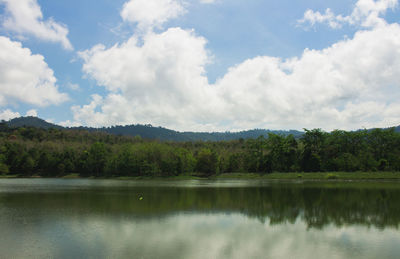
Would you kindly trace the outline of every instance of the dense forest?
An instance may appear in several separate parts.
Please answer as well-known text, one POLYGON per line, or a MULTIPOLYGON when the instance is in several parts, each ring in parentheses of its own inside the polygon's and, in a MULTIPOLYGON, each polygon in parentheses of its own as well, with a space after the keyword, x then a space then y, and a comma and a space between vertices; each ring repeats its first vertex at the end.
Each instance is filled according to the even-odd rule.
POLYGON ((18 174, 24 176, 36 175, 54 177, 75 173, 85 177, 89 176, 102 177, 127 176, 170 176, 194 174, 206 177, 221 173, 242 172, 254 172, 264 174, 275 172, 325 172, 344 171, 348 172, 363 171, 400 171, 400 134, 393 129, 379 129, 348 132, 338 130, 328 133, 318 129, 306 130, 301 138, 296 138, 292 135, 282 135, 269 133, 268 137, 261 136, 255 139, 242 139, 216 142, 206 141, 175 142, 144 139, 138 136, 133 137, 81 130, 72 130, 52 128, 47 129, 31 127, 9 127, 4 121, 0 126, 0 174, 18 174))

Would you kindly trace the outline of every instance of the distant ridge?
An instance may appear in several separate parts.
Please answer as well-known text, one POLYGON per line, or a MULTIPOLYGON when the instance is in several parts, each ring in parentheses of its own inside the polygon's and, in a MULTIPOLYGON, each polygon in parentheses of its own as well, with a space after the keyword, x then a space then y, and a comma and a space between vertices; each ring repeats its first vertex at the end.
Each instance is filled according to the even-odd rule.
POLYGON ((285 136, 291 134, 298 138, 302 136, 303 132, 295 130, 283 131, 285 130, 276 130, 256 129, 238 132, 181 132, 161 127, 155 127, 151 125, 138 125, 116 126, 99 128, 83 127, 76 127, 68 128, 47 122, 45 120, 35 117, 21 117, 13 119, 5 123, 10 127, 34 127, 46 129, 55 128, 55 129, 72 130, 86 130, 92 132, 103 132, 116 135, 135 136, 140 136, 145 139, 158 139, 164 141, 225 141, 230 140, 256 138, 262 135, 263 136, 267 137, 269 133, 280 134, 285 136))
MULTIPOLYGON (((84 130, 92 132, 103 132, 115 135, 134 136, 139 136, 145 139, 156 139, 164 141, 228 141, 230 140, 256 138, 260 136, 268 137, 268 133, 280 134, 286 136, 291 134, 296 138, 300 138, 305 132, 294 130, 276 130, 258 129, 236 132, 181 132, 161 127, 155 127, 151 125, 144 125, 136 124, 138 125, 116 126, 99 128, 85 127, 63 127, 46 121, 37 117, 27 116, 29 117, 21 117, 12 119, 5 123, 10 127, 22 127, 26 126, 47 129, 53 128, 63 130, 84 130)), ((396 132, 400 132, 400 126, 394 127, 396 132)))
POLYGON ((44 120, 37 117, 29 116, 25 117, 21 117, 12 119, 5 123, 10 127, 23 127, 27 126, 40 128, 47 129, 54 128, 61 129, 64 127, 54 124, 50 123, 44 120))

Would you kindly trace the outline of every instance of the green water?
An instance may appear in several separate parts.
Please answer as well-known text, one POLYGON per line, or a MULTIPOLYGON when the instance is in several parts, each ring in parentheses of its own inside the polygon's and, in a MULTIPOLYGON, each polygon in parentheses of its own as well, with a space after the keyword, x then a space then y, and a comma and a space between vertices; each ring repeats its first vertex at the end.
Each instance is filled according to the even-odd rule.
POLYGON ((400 182, 373 183, 369 182, 300 182, 227 180, 221 181, 173 181, 159 182, 104 180, 22 179, 0 179, 0 258, 202 258, 386 258, 400 258, 400 182))

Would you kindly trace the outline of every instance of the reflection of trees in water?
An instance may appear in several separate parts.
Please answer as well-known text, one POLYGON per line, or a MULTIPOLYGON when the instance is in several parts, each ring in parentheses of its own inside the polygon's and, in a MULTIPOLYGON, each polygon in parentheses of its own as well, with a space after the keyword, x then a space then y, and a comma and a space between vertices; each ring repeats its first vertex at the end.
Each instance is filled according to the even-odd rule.
POLYGON ((255 188, 182 188, 150 187, 118 189, 108 188, 66 192, 51 192, 0 194, 0 202, 3 206, 29 208, 48 211, 55 214, 59 213, 76 215, 93 214, 100 216, 116 216, 145 218, 185 212, 217 213, 241 213, 250 217, 258 219, 263 222, 269 218, 270 224, 293 223, 299 218, 311 228, 321 228, 329 224, 333 224, 337 226, 357 224, 381 228, 390 227, 398 227, 400 222, 400 189, 392 188, 326 188, 310 187, 290 185, 255 188))
POLYGON ((399 190, 382 190, 376 189, 372 190, 362 189, 313 189, 311 190, 303 190, 304 203, 304 219, 310 227, 322 227, 327 224, 332 223, 339 226, 347 224, 360 224, 382 228, 389 226, 398 227, 400 220, 400 204, 398 203, 400 196, 399 190))

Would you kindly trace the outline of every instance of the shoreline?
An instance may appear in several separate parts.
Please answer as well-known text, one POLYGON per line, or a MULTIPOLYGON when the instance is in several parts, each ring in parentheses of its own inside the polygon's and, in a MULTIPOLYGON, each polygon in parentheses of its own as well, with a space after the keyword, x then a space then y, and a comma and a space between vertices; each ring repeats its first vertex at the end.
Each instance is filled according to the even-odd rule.
POLYGON ((285 180, 356 180, 400 180, 400 172, 320 172, 318 173, 273 173, 269 174, 247 173, 226 173, 218 175, 214 175, 209 177, 201 177, 194 175, 186 175, 162 177, 138 176, 129 176, 97 177, 82 177, 77 174, 70 174, 58 177, 47 177, 35 175, 29 177, 9 174, 10 175, 0 175, 0 179, 32 179, 36 178, 43 179, 104 179, 127 180, 163 180, 167 181, 174 180, 230 180, 285 180))

